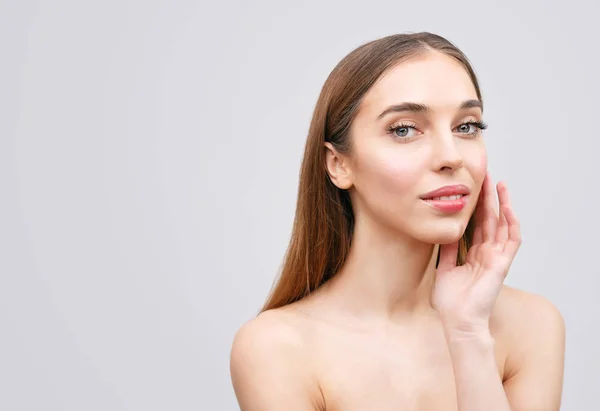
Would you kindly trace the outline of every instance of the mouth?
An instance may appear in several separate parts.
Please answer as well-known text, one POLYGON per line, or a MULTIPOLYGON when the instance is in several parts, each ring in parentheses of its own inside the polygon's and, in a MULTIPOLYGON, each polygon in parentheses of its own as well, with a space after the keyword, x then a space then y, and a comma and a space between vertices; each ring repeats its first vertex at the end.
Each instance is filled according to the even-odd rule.
POLYGON ((456 194, 458 195, 443 196, 427 198, 424 198, 425 201, 449 201, 458 200, 465 196, 466 195, 460 194, 456 194))
POLYGON ((456 199, 453 197, 460 196, 470 195, 470 189, 466 185, 462 184, 455 185, 444 186, 425 194, 421 196, 421 199, 427 200, 432 199, 444 199, 442 200, 456 199))
POLYGON ((444 186, 421 196, 421 200, 425 201, 429 205, 440 211, 447 213, 455 213, 461 211, 466 206, 470 194, 470 190, 466 185, 458 184, 459 185, 444 186))
POLYGON ((440 211, 447 213, 455 213, 460 211, 467 205, 469 194, 457 194, 455 195, 434 197, 430 198, 423 198, 422 200, 431 206, 440 211))

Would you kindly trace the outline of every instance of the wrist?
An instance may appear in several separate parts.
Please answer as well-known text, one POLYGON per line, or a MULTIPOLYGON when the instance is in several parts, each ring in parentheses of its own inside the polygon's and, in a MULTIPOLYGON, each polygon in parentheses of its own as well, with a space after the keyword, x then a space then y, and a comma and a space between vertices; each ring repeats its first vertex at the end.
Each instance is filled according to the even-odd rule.
POLYGON ((472 330, 468 331, 462 330, 445 330, 445 335, 448 345, 475 345, 483 347, 489 347, 494 345, 495 341, 489 329, 481 330, 472 330))
POLYGON ((466 333, 450 333, 446 334, 447 345, 449 352, 455 371, 459 371, 470 367, 475 363, 484 368, 491 367, 496 363, 495 352, 495 341, 490 332, 466 333))
POLYGON ((489 320, 463 321, 454 320, 452 321, 447 321, 443 322, 444 331, 446 338, 449 343, 464 343, 462 342, 485 344, 493 343, 494 341, 489 328, 489 320))

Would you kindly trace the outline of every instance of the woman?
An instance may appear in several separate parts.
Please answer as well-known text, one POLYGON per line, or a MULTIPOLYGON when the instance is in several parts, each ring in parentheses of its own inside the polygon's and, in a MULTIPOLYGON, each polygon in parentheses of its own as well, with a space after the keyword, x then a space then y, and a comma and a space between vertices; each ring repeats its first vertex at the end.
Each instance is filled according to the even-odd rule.
POLYGON ((237 399, 243 411, 299 410, 375 410, 544 411, 559 410, 562 390, 565 336, 563 317, 545 298, 502 285, 521 242, 520 231, 504 182, 494 186, 487 171, 482 99, 476 76, 464 54, 444 38, 430 33, 392 35, 363 45, 346 56, 332 72, 323 86, 310 127, 301 172, 296 216, 290 244, 281 275, 261 313, 237 332, 231 352, 231 375, 237 399))

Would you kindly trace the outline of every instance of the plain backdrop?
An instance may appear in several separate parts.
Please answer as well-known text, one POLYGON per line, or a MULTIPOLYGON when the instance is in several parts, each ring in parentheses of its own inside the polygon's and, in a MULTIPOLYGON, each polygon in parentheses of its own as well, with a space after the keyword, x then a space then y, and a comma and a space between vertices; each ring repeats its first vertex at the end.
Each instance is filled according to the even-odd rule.
POLYGON ((310 117, 324 79, 343 56, 365 42, 393 33, 429 31, 445 36, 466 52, 479 76, 486 106, 487 142, 492 179, 507 181, 525 239, 506 283, 545 296, 559 306, 568 327, 563 410, 600 410, 600 305, 598 156, 600 3, 596 1, 303 1, 95 0, 0 0, 0 409, 9 411, 34 410, 238 410, 229 375, 229 351, 235 330, 258 312, 278 271, 291 230, 301 158, 310 117))

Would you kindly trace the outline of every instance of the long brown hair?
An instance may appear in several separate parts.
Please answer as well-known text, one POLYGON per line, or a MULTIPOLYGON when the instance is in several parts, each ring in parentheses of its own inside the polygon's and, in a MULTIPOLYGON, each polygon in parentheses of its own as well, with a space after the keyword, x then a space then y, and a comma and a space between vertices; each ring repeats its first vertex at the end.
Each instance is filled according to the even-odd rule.
MULTIPOLYGON (((346 260, 353 236, 354 216, 348 191, 339 189, 330 181, 325 165, 325 142, 330 142, 338 152, 347 153, 351 149, 349 130, 364 95, 386 70, 401 62, 433 50, 444 53, 456 59, 462 64, 472 80, 478 99, 482 99, 476 75, 467 58, 457 47, 441 36, 426 32, 391 35, 369 42, 355 49, 340 61, 327 78, 320 93, 309 128, 300 175, 296 211, 291 238, 283 263, 282 270, 262 310, 277 308, 289 304, 306 296, 332 277, 346 260)), ((463 265, 473 235, 474 221, 472 217, 463 236, 460 240, 457 263, 463 265)))

